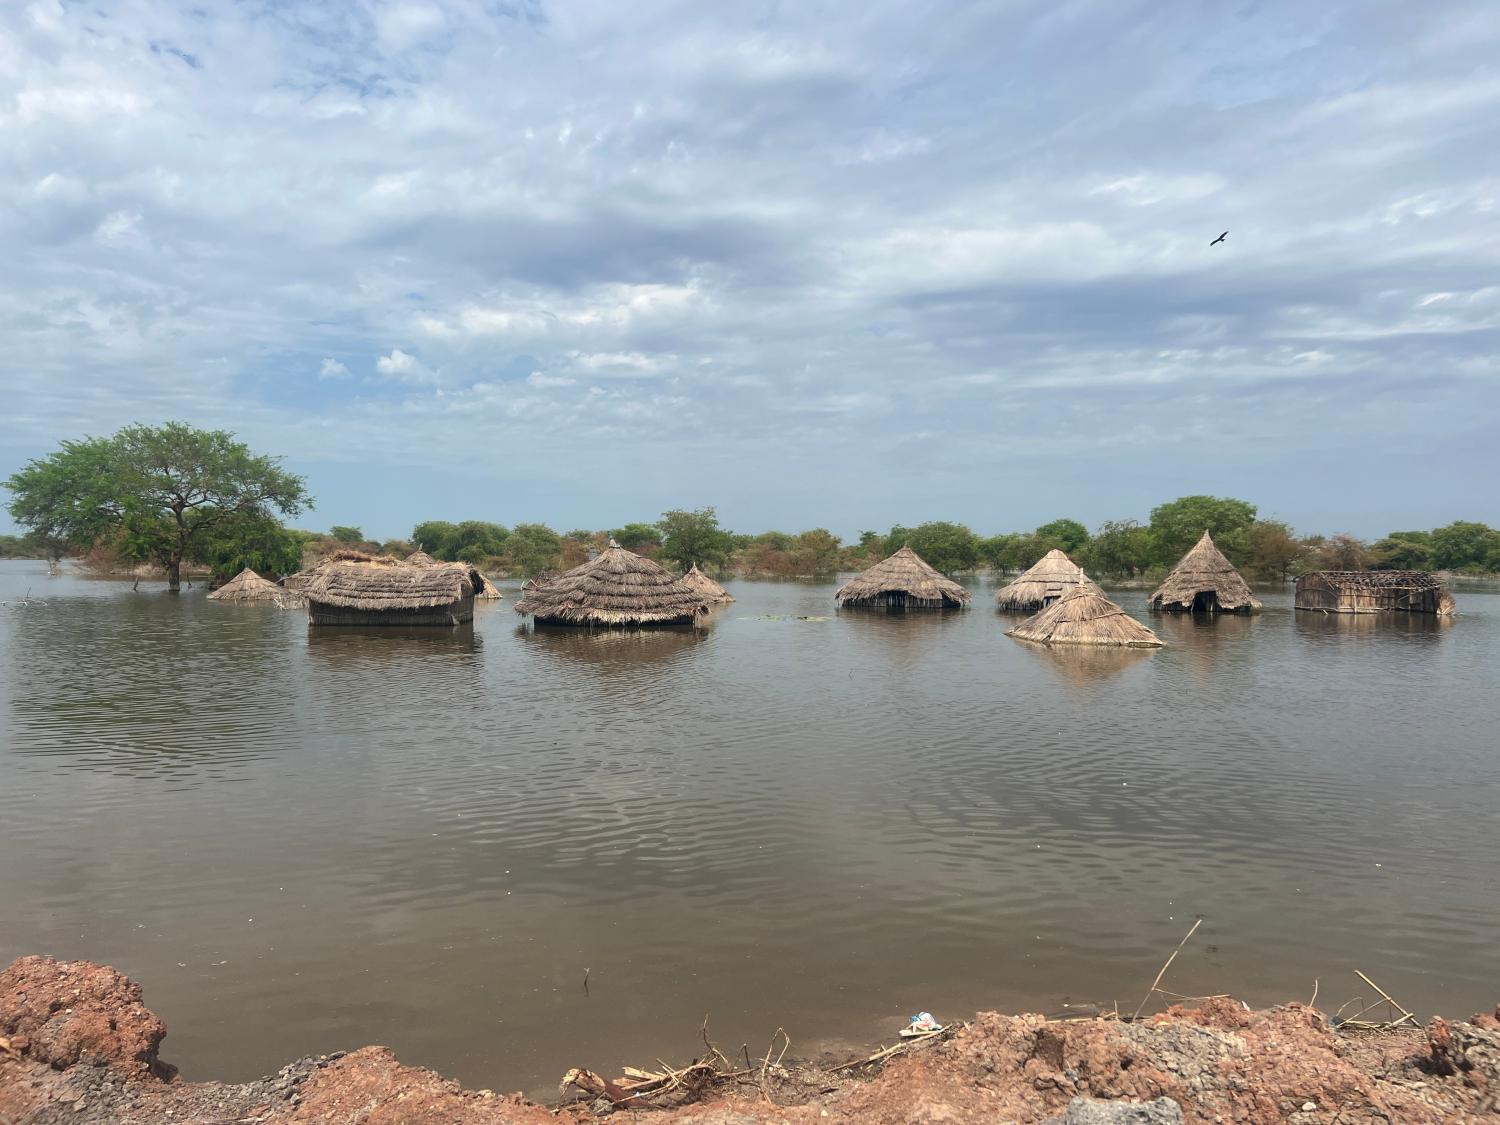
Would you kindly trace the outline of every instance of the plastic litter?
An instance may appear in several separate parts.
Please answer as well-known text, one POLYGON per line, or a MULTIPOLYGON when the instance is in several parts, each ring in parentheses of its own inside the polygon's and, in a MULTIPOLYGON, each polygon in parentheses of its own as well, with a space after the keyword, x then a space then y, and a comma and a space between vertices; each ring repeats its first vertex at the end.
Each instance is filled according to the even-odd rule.
POLYGON ((930 1012, 925 1011, 912 1016, 909 1025, 901 1030, 899 1034, 904 1038, 910 1038, 924 1036, 940 1032, 945 1029, 930 1012))

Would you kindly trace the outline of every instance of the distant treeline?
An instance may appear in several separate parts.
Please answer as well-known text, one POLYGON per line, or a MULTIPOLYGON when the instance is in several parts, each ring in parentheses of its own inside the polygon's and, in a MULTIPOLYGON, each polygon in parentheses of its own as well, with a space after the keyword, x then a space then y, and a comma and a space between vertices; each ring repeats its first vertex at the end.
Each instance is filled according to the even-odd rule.
POLYGON ((1169 569, 1207 529, 1230 560, 1254 578, 1274 582, 1311 569, 1434 569, 1478 574, 1500 572, 1500 532, 1481 523, 1462 521, 1429 531, 1395 531, 1371 543, 1350 535, 1299 534, 1284 522, 1258 518, 1257 507, 1243 499, 1186 496, 1153 508, 1146 523, 1130 519, 1107 521, 1091 533, 1079 520, 1056 519, 1032 530, 981 536, 963 524, 939 521, 860 532, 856 542, 844 543, 825 528, 793 532, 738 533, 721 527, 714 508, 666 511, 656 522, 629 523, 617 528, 558 532, 543 524, 527 523, 510 527, 486 520, 426 521, 415 525, 408 540, 367 541, 357 527, 335 527, 325 534, 298 532, 313 558, 342 545, 403 554, 420 547, 439 559, 470 562, 493 573, 523 576, 575 566, 613 539, 632 551, 684 568, 694 564, 719 574, 756 578, 811 576, 865 567, 907 544, 940 570, 951 573, 988 569, 1008 573, 1029 567, 1051 549, 1062 549, 1095 576, 1117 579, 1151 576, 1169 569))

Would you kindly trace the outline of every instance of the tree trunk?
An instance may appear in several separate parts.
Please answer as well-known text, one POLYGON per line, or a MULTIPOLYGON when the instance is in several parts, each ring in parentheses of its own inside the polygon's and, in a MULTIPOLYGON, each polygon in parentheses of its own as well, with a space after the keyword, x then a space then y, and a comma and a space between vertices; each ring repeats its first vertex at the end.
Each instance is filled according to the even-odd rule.
POLYGON ((168 559, 167 568, 169 592, 174 593, 180 593, 180 577, 181 563, 180 556, 174 555, 168 559))

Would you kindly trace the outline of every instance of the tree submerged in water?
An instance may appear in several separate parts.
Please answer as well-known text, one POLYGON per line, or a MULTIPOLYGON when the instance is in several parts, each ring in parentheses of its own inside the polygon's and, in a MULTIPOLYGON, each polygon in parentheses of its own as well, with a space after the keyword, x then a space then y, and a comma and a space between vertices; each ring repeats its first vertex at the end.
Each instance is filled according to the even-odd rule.
POLYGON ((280 530, 273 513, 294 516, 310 504, 303 478, 282 470, 279 459, 255 454, 228 431, 202 431, 177 421, 157 427, 129 426, 108 437, 63 442, 60 450, 17 471, 4 483, 13 495, 8 508, 16 522, 30 531, 86 548, 103 543, 114 544, 122 558, 153 563, 165 570, 171 591, 179 590, 182 563, 235 556, 242 538, 259 553, 267 550, 266 536, 280 530))

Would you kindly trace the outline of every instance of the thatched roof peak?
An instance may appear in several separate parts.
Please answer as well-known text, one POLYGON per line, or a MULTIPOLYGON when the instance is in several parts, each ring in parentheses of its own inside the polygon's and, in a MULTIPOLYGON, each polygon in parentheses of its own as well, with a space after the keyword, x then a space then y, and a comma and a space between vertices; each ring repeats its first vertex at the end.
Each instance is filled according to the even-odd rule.
POLYGON ((208 595, 209 600, 236 601, 278 601, 288 596, 283 588, 264 578, 247 566, 233 578, 208 595))
POLYGON ((533 615, 537 620, 569 624, 610 626, 688 623, 709 611, 706 596, 683 583, 656 562, 631 552, 612 540, 609 546, 594 558, 542 584, 525 588, 525 595, 514 607, 517 613, 533 615))
POLYGON ((727 603, 735 601, 722 585, 701 571, 695 562, 682 577, 681 582, 714 602, 727 603))
POLYGON ((838 590, 835 596, 837 604, 844 605, 886 600, 891 596, 899 596, 918 603, 958 607, 967 605, 972 596, 965 587, 941 574, 908 546, 903 546, 889 557, 861 572, 838 590))
POLYGON ((1143 647, 1158 647, 1164 644, 1150 629, 1130 616, 1098 590, 1079 585, 1051 605, 1007 631, 1009 635, 1022 640, 1048 644, 1074 644, 1143 647))
POLYGON ((1017 578, 997 592, 995 599, 1000 608, 1011 610, 1035 610, 1053 602, 1080 586, 1096 592, 1101 592, 1079 565, 1075 563, 1060 549, 1052 549, 1017 578))
POLYGON ((1247 583, 1213 541, 1207 529, 1200 540, 1185 554, 1149 599, 1152 609, 1176 609, 1191 610, 1198 607, 1229 612, 1247 612, 1261 608, 1262 604, 1252 593, 1247 583))
POLYGON ((441 565, 437 559, 419 548, 407 557, 405 561, 406 565, 412 566, 427 567, 441 565))

